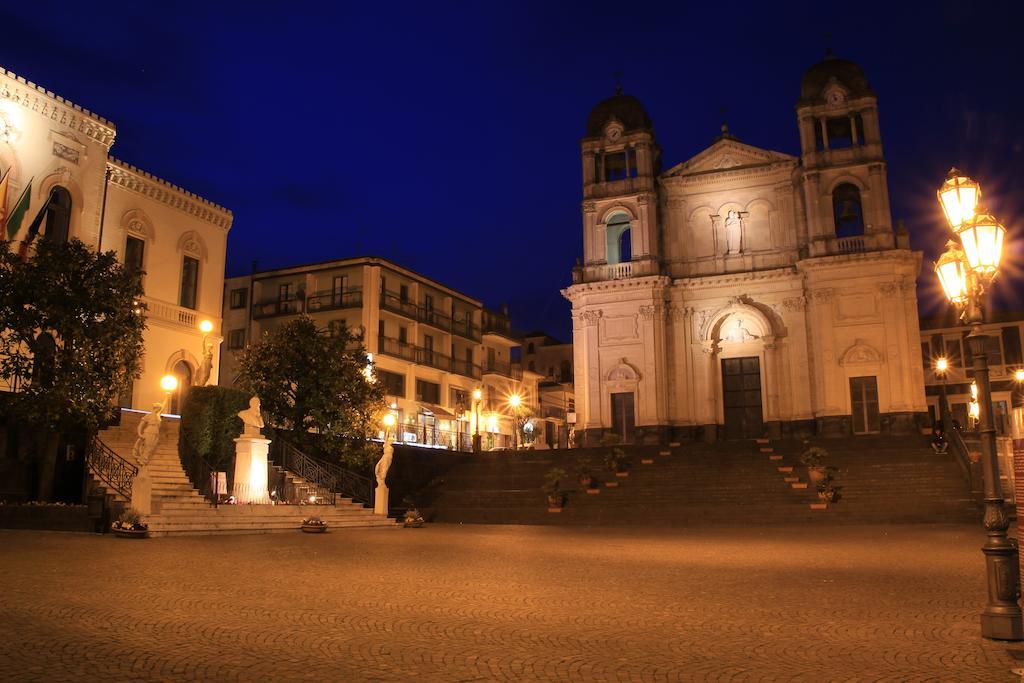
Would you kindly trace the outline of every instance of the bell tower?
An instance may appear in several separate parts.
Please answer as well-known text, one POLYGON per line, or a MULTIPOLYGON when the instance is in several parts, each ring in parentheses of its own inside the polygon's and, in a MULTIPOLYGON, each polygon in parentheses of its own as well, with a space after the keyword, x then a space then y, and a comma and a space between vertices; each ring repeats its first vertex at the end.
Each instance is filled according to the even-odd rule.
POLYGON ((807 212, 809 251, 811 256, 895 248, 893 233, 887 184, 887 169, 883 154, 876 97, 860 67, 852 61, 836 58, 830 54, 806 72, 801 83, 801 98, 796 107, 800 135, 803 172, 803 197, 807 212))
POLYGON ((589 114, 585 136, 581 142, 583 196, 584 264, 575 277, 579 281, 619 279, 658 274, 659 270, 658 252, 656 176, 660 169, 660 151, 654 136, 653 124, 638 98, 623 94, 619 87, 615 95, 599 103, 589 114))

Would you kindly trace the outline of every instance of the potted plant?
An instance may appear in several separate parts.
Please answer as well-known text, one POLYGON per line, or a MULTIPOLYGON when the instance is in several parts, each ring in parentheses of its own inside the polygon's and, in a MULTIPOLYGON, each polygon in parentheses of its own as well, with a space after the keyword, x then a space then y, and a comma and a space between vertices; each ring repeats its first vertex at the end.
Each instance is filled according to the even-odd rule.
POLYGON ((821 447, 815 446, 811 446, 804 451, 800 457, 800 461, 808 468, 808 476, 810 483, 817 484, 824 480, 826 476, 826 469, 824 465, 825 458, 828 456, 827 450, 821 447))
POLYGON ((545 482, 542 488, 547 497, 548 507, 549 512, 561 512, 567 498, 566 492, 561 488, 561 482, 566 478, 566 473, 564 469, 558 467, 550 469, 545 478, 545 482))
POLYGON ((116 536, 124 538, 144 538, 148 536, 148 525, 143 521, 139 512, 133 509, 129 509, 122 512, 117 519, 111 526, 112 531, 116 536))
POLYGON ((424 520, 421 514, 418 510, 412 497, 407 495, 403 500, 406 510, 402 519, 402 523, 405 528, 419 528, 423 526, 424 520))
POLYGON ((841 487, 835 486, 834 477, 830 472, 817 484, 816 488, 819 499, 827 503, 833 503, 838 502, 841 496, 840 491, 841 487))
POLYGON ((581 456, 577 459, 576 472, 579 484, 585 489, 590 489, 593 485, 593 477, 589 458, 586 456, 581 456))
POLYGON ((312 516, 303 520, 301 526, 301 530, 306 533, 322 533, 326 531, 328 526, 326 522, 317 516, 312 516))
POLYGON ((629 459, 624 450, 618 447, 614 447, 608 451, 605 457, 605 465, 618 477, 624 477, 629 475, 629 459))

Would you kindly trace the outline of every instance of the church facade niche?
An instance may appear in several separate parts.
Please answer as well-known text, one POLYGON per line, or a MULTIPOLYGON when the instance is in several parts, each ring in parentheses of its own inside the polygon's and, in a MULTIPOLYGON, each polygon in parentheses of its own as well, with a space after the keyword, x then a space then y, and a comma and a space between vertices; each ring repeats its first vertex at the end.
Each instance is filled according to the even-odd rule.
POLYGON ((857 64, 830 57, 805 72, 796 109, 799 155, 757 147, 742 141, 725 126, 707 148, 662 172, 654 124, 638 100, 620 93, 593 108, 582 143, 584 255, 565 294, 573 306, 577 430, 587 444, 626 423, 635 425, 630 441, 785 435, 806 430, 825 435, 853 434, 869 423, 889 432, 913 433, 926 411, 923 384, 914 282, 922 256, 894 236, 875 95, 857 64), (878 420, 853 419, 868 392, 877 397, 878 420), (627 173, 608 172, 608 154, 635 149, 635 163, 626 152, 627 173), (637 373, 628 390, 619 374, 625 365, 637 373))

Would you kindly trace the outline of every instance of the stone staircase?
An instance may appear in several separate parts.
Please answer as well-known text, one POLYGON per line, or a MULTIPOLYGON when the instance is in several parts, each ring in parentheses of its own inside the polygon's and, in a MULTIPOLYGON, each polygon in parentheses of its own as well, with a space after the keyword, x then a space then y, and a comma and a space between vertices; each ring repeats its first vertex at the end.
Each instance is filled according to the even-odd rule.
POLYGON ((935 455, 922 437, 860 437, 852 439, 815 441, 831 452, 827 464, 837 468, 836 485, 841 487, 842 499, 824 509, 797 458, 806 446, 797 442, 725 442, 623 447, 633 460, 628 477, 620 477, 602 467, 605 448, 481 454, 451 469, 435 492, 425 492, 421 507, 440 522, 578 525, 754 525, 980 521, 980 512, 957 465, 951 455, 935 455), (560 512, 549 512, 541 489, 546 473, 553 467, 562 467, 569 474, 562 487, 570 489, 569 501, 560 512), (576 466, 579 456, 590 457, 597 485, 588 492, 577 483, 576 466))
MULTIPOLYGON (((346 498, 337 498, 335 505, 222 505, 215 508, 194 488, 182 468, 178 454, 179 419, 166 417, 162 420, 160 441, 149 467, 153 482, 153 513, 146 518, 151 536, 214 534, 246 534, 297 531, 302 519, 315 515, 327 522, 329 529, 353 527, 397 527, 394 521, 381 516, 375 516, 371 510, 346 498)), ((130 462, 134 462, 131 453, 142 412, 122 411, 121 424, 101 431, 99 437, 110 449, 130 462)), ((287 472, 288 481, 296 490, 323 495, 321 489, 287 472)), ((128 507, 128 501, 118 494, 106 491, 115 509, 128 507)), ((96 487, 102 487, 102 482, 95 481, 96 487)))

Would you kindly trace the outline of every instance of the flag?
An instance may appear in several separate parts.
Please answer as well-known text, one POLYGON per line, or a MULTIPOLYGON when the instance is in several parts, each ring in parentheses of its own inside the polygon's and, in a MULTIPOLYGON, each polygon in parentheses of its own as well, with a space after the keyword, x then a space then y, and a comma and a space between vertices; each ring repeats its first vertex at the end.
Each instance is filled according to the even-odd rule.
POLYGON ((29 209, 32 180, 30 180, 16 203, 12 208, 6 219, 6 234, 8 240, 13 240, 14 236, 18 233, 25 215, 29 209))
POLYGON ((54 193, 54 189, 51 189, 35 217, 29 226, 26 237, 23 239, 19 248, 19 256, 22 261, 26 261, 28 248, 34 240, 38 233, 44 216, 46 215, 49 205, 54 193))
POLYGON ((7 214, 7 197, 10 171, 7 171, 0 180, 0 222, 4 222, 7 214))

